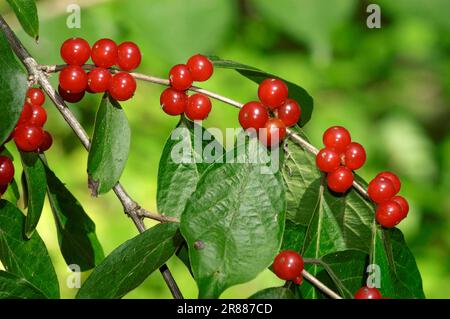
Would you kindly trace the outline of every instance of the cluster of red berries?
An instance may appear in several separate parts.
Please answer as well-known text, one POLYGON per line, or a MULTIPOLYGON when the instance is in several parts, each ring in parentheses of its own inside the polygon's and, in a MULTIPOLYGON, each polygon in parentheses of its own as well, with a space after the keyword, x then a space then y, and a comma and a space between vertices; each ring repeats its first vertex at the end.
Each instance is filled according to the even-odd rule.
POLYGON ((275 274, 280 278, 287 281, 292 281, 296 284, 300 285, 303 279, 302 272, 304 268, 304 262, 302 257, 296 252, 292 250, 284 250, 276 256, 272 265, 272 268, 275 274))
POLYGON ((208 80, 213 74, 213 64, 208 58, 199 54, 197 54, 189 58, 186 64, 179 64, 172 67, 169 73, 169 77, 170 87, 164 90, 160 97, 160 104, 164 112, 173 116, 184 114, 191 120, 203 120, 208 116, 212 108, 211 100, 205 95, 198 93, 189 96, 185 93, 192 85, 193 81, 198 81, 200 82, 208 80))
POLYGON ((397 195, 401 187, 401 182, 397 175, 391 172, 381 172, 368 184, 368 194, 371 200, 377 204, 376 217, 378 223, 387 228, 395 227, 402 220, 407 217, 409 210, 409 204, 405 198, 397 195))
POLYGON ((111 39, 101 39, 94 43, 92 50, 87 41, 81 38, 72 38, 65 41, 62 45, 60 51, 61 56, 68 65, 59 73, 59 86, 58 90, 61 97, 65 100, 71 103, 75 103, 81 100, 84 96, 86 90, 90 93, 99 93, 108 92, 113 99, 120 101, 124 101, 130 99, 133 95, 136 89, 136 80, 127 72, 118 72, 113 75, 109 69, 116 64, 122 71, 130 71, 138 67, 141 61, 141 54, 138 46, 132 42, 124 42, 118 45, 111 39), (86 63, 90 57, 96 67, 87 74, 81 66, 86 63))
MULTIPOLYGON (((6 143, 13 139, 18 149, 24 152, 43 152, 48 150, 52 144, 52 134, 42 129, 47 120, 47 115, 46 111, 42 106, 45 101, 45 96, 41 89, 37 88, 29 88, 26 95, 26 99, 19 119, 14 130, 5 143, 6 143)), ((10 158, 4 156, 0 156, 0 198, 4 193, 8 186, 12 182, 14 175, 14 166, 10 158)), ((3 145, 0 146, 0 152, 3 148, 3 145)))
POLYGON ((334 126, 327 129, 323 135, 324 148, 320 150, 316 156, 316 164, 319 169, 327 174, 327 184, 330 189, 335 192, 342 193, 346 192, 352 185, 354 180, 354 175, 352 171, 358 169, 363 166, 366 160, 366 154, 362 145, 351 141, 350 133, 344 127, 338 126, 334 126))
POLYGON ((269 78, 260 83, 258 90, 259 101, 252 101, 244 104, 239 113, 239 123, 245 130, 252 129, 259 133, 260 140, 267 146, 273 146, 278 145, 281 140, 283 140, 286 134, 286 127, 295 125, 298 121, 301 115, 301 109, 298 103, 294 100, 288 98, 288 87, 281 79, 269 78), (271 113, 276 117, 270 117, 271 113))

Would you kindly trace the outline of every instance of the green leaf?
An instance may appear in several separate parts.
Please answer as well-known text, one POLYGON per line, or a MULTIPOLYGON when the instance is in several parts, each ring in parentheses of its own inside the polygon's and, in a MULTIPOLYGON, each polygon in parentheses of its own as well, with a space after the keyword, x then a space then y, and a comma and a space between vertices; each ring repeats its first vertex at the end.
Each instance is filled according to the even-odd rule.
POLYGON ((90 298, 120 298, 138 286, 154 271, 163 265, 176 251, 183 241, 182 237, 178 230, 178 223, 168 223, 166 224, 159 224, 149 229, 121 245, 117 248, 98 266, 94 270, 82 286, 77 295, 77 298, 85 299, 90 298))
POLYGON ((287 288, 281 287, 270 287, 272 288, 267 288, 256 293, 249 297, 249 299, 296 299, 295 296, 291 290, 287 288))
MULTIPOLYGON (((214 56, 209 56, 215 67, 220 68, 231 69, 235 70, 244 76, 255 82, 259 84, 260 83, 267 78, 279 78, 279 77, 253 67, 236 62, 228 60, 223 60, 218 57, 214 56)), ((289 91, 289 97, 297 101, 301 107, 302 111, 302 115, 299 121, 299 125, 303 126, 310 120, 312 113, 314 105, 313 99, 305 89, 298 85, 284 79, 280 78, 282 80, 287 84, 289 91)))
POLYGON ((46 297, 40 290, 35 287, 25 279, 17 276, 13 274, 0 270, 0 299, 46 299, 46 297))
POLYGON ((112 189, 118 182, 126 163, 130 146, 130 136, 131 134, 127 118, 124 111, 121 107, 118 102, 105 95, 96 114, 95 125, 91 146, 88 158, 88 167, 89 183, 93 196, 105 193, 112 189))
POLYGON ((40 160, 38 154, 30 152, 21 152, 22 165, 24 170, 24 174, 26 182, 27 206, 28 207, 25 224, 24 232, 26 237, 30 238, 34 231, 39 221, 44 204, 46 192, 46 179, 44 166, 40 160))
POLYGON ((196 187, 201 175, 209 165, 213 162, 215 157, 221 158, 224 153, 223 148, 211 134, 201 126, 185 119, 183 117, 177 126, 167 140, 162 153, 159 164, 157 190, 157 201, 158 211, 162 214, 179 218, 185 207, 187 201, 196 187))
POLYGON ((24 104, 27 87, 27 80, 26 75, 16 59, 4 34, 1 30, 0 32, 0 93, 0 103, 1 107, 0 118, 0 145, 2 145, 12 132, 20 116, 24 104))
POLYGON ((7 201, 0 200, 0 260, 7 271, 27 280, 44 293, 47 298, 59 298, 59 286, 56 274, 44 243, 36 231, 29 240, 25 239, 23 235, 23 226, 25 222, 25 218, 19 209, 7 201))
MULTIPOLYGON (((280 246, 284 228, 285 210, 285 202, 284 191, 280 174, 268 170, 266 164, 250 160, 266 149, 253 137, 249 143, 240 144, 232 153, 238 155, 234 163, 228 163, 224 160, 220 160, 213 164, 204 172, 181 217, 181 231, 188 244, 192 270, 198 286, 200 298, 217 298, 228 287, 251 280, 260 272, 271 264, 280 246), (241 150, 245 146, 245 153, 241 150)), ((226 159, 231 157, 226 155, 226 159)))
POLYGON ((103 250, 95 231, 96 228, 94 223, 86 213, 81 205, 78 201, 66 187, 48 167, 44 164, 47 181, 47 193, 57 229, 58 241, 61 252, 67 264, 77 264, 82 272, 96 267, 104 258, 103 250))
POLYGON ((37 40, 39 36, 39 23, 36 5, 34 0, 7 0, 7 1, 14 11, 17 17, 25 32, 29 35, 37 40))
POLYGON ((414 257, 407 246, 401 231, 395 228, 391 229, 381 229, 381 227, 376 227, 376 232, 374 238, 374 243, 371 263, 379 266, 380 270, 381 280, 379 289, 384 297, 398 299, 425 298, 423 289, 421 276, 414 257))

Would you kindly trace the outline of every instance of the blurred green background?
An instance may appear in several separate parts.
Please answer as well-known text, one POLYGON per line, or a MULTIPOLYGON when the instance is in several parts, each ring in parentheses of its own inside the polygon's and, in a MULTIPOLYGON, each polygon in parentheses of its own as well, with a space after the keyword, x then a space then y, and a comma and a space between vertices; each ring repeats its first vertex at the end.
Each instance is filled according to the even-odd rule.
MULTIPOLYGON (((257 67, 299 84, 308 90, 315 100, 315 110, 306 130, 315 145, 321 146, 321 133, 331 125, 344 125, 351 131, 353 139, 363 144, 368 152, 368 162, 359 173, 369 180, 380 170, 393 170, 403 181, 402 193, 411 201, 410 217, 400 225, 421 270, 426 296, 432 298, 450 298, 450 199, 448 192, 450 185, 450 37, 449 0, 412 0, 380 1, 382 22, 381 29, 369 29, 366 25, 368 1, 346 0, 209 0, 57 1, 37 1, 40 20, 40 39, 38 45, 25 35, 3 0, 0 9, 40 64, 57 64, 63 62, 59 56, 59 46, 67 37, 80 36, 92 43, 105 36, 118 42, 129 40, 137 42, 144 54, 140 72, 165 77, 172 65, 185 62, 193 53, 213 54, 257 67), (74 3, 81 5, 81 29, 66 28, 67 6, 74 3)), ((123 103, 132 128, 132 142, 129 160, 121 181, 132 196, 147 209, 156 210, 156 181, 159 157, 166 139, 177 122, 176 118, 166 116, 159 108, 159 96, 163 87, 139 82, 137 93, 133 99, 123 103)), ((136 234, 136 229, 123 213, 120 203, 113 194, 91 199, 87 186, 86 166, 87 154, 55 109, 47 102, 49 117, 47 127, 55 136, 54 146, 47 154, 51 167, 76 195, 97 225, 97 233, 106 254, 136 234)), ((212 79, 202 85, 206 88, 242 102, 256 99, 257 86, 231 70, 217 70, 212 79)), ((77 292, 67 288, 65 283, 69 273, 59 252, 53 220, 47 204, 38 228, 48 247, 59 277, 63 298, 71 298, 77 292)), ((222 297, 244 298, 260 289, 282 283, 266 270, 254 281, 228 289, 222 297)), ((160 274, 156 271, 142 285, 127 296, 131 298, 171 298, 160 274)), ((238 127, 237 109, 214 101, 214 109, 204 124, 208 127, 238 127)), ((80 104, 70 106, 90 134, 101 96, 88 95, 80 104)), ((172 258, 168 263, 185 296, 195 298, 197 293, 196 284, 178 259, 172 258)))

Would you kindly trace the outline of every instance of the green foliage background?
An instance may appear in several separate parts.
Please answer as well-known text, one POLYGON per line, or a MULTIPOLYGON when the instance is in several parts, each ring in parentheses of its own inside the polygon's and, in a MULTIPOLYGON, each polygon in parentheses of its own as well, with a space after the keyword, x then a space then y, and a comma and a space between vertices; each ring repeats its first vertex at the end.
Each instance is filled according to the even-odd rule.
MULTIPOLYGON (((60 64, 59 45, 70 36, 82 36, 92 43, 102 37, 109 37, 117 41, 131 40, 139 44, 143 53, 143 62, 138 71, 166 78, 171 65, 185 62, 190 55, 198 52, 217 55, 257 67, 304 86, 315 99, 315 107, 311 121, 305 127, 314 145, 321 146, 321 133, 331 125, 343 125, 350 129, 354 139, 365 145, 369 161, 359 173, 366 179, 370 179, 380 170, 393 170, 401 176, 403 182, 402 193, 411 201, 410 217, 400 225, 421 270, 426 296, 433 298, 450 298, 450 199, 448 192, 450 181, 450 39, 449 1, 444 0, 416 0, 376 1, 381 6, 382 29, 366 28, 366 7, 371 2, 351 0, 277 0, 188 0, 78 1, 81 6, 81 29, 67 29, 66 24, 66 6, 77 1, 38 1, 40 20, 40 37, 38 45, 26 36, 3 1, 0 8, 31 52, 43 64, 60 64)), ((87 154, 55 109, 46 101, 49 118, 47 127, 55 136, 54 147, 46 154, 50 166, 75 194, 97 226, 97 234, 106 254, 137 233, 131 221, 123 214, 121 206, 113 194, 102 195, 97 199, 90 198, 86 172, 87 154)), ((122 104, 131 124, 132 136, 130 156, 121 180, 129 192, 143 207, 156 211, 156 183, 159 157, 166 139, 178 120, 165 115, 159 108, 159 97, 162 87, 140 82, 134 99, 122 104)), ((257 98, 256 85, 231 71, 219 70, 203 87, 242 102, 257 98)), ((54 225, 47 201, 38 230, 47 245, 59 278, 63 297, 70 298, 76 294, 76 290, 68 289, 65 283, 69 273, 59 251, 54 225)), ((261 289, 281 283, 272 273, 266 271, 249 283, 228 289, 222 297, 246 298, 261 289)), ((155 272, 142 285, 126 296, 132 298, 165 298, 171 296, 159 273, 155 272)), ((212 114, 204 124, 208 127, 238 127, 237 109, 214 101, 212 114)), ((102 95, 89 95, 79 104, 70 107, 91 134, 95 115, 102 95)), ((197 297, 196 284, 180 261, 174 257, 168 264, 186 297, 197 297)))

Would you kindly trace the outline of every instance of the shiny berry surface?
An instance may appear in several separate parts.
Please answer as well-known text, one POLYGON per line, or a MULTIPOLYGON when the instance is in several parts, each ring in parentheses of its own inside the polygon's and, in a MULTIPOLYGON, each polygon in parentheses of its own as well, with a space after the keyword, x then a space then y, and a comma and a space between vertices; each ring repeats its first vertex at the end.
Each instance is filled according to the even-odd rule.
POLYGON ((272 268, 275 274, 280 278, 284 280, 294 280, 301 275, 304 268, 304 262, 302 257, 296 252, 292 250, 284 250, 276 256, 272 265, 272 268))
POLYGON ((173 116, 182 114, 185 111, 188 98, 184 91, 178 91, 172 88, 166 88, 162 93, 160 97, 160 104, 162 108, 165 113, 173 116))
POLYGON ((345 166, 352 170, 356 170, 362 167, 364 164, 366 160, 366 153, 364 147, 360 144, 355 142, 351 142, 347 147, 344 154, 345 154, 345 166))
POLYGON ((39 152, 43 152, 47 151, 51 147, 53 143, 53 139, 51 135, 48 131, 44 131, 43 139, 42 140, 38 148, 39 152))
POLYGON ((61 56, 66 63, 70 65, 76 65, 80 66, 86 63, 89 58, 91 54, 91 50, 88 42, 81 38, 70 38, 65 41, 60 48, 60 52, 61 56))
POLYGON ((325 148, 321 150, 320 150, 318 154, 316 156, 316 164, 319 169, 324 172, 330 173, 337 169, 340 165, 340 157, 338 153, 333 149, 329 148, 325 148))
POLYGON ((276 109, 285 103, 288 97, 288 88, 286 84, 281 80, 272 78, 268 78, 261 82, 258 89, 258 95, 260 100, 262 104, 272 109, 276 109))
POLYGON ((269 119, 269 114, 265 107, 259 102, 255 101, 252 101, 247 103, 243 106, 239 112, 239 122, 244 130, 252 128, 257 131, 261 128, 263 128, 269 119))
POLYGON ((377 288, 373 287, 373 288, 366 287, 362 287, 355 293, 354 298, 357 299, 381 299, 382 297, 381 293, 380 292, 377 288))
POLYGON ((44 104, 45 100, 45 96, 41 89, 37 88, 29 88, 27 92, 27 102, 33 105, 37 105, 41 106, 44 104))
POLYGON ((329 128, 324 132, 323 137, 323 142, 326 147, 333 148, 338 152, 341 153, 345 152, 346 148, 351 142, 351 138, 350 134, 346 128, 339 126, 334 126, 329 128))
POLYGON ((136 69, 140 65, 141 61, 141 53, 139 47, 133 42, 126 41, 120 44, 117 48, 117 64, 119 68, 125 71, 130 71, 136 69))
POLYGON ((393 196, 391 200, 397 203, 401 206, 402 210, 402 219, 406 218, 409 212, 409 204, 407 200, 402 196, 393 196))
POLYGON ((59 84, 66 92, 73 93, 79 93, 85 90, 87 85, 87 75, 85 71, 79 66, 69 65, 62 70, 59 75, 59 84))
POLYGON ((169 79, 171 86, 175 89, 180 91, 184 91, 191 87, 193 80, 192 76, 187 66, 183 64, 179 64, 174 66, 173 66, 169 72, 169 79))
POLYGON ((96 66, 104 68, 108 68, 116 64, 118 57, 117 46, 115 42, 110 39, 100 39, 92 45, 91 56, 92 60, 96 66))
POLYGON ((124 72, 120 72, 112 76, 110 84, 109 91, 108 91, 112 98, 119 101, 124 101, 130 99, 134 95, 136 88, 136 82, 134 78, 128 73, 124 72))
POLYGON ((80 101, 81 101, 85 94, 85 91, 84 91, 77 93, 69 93, 61 88, 61 86, 58 86, 58 92, 61 97, 67 102, 72 103, 76 103, 80 101))
POLYGON ((47 114, 46 110, 42 107, 37 105, 33 105, 32 108, 32 114, 27 123, 28 124, 32 126, 38 126, 43 127, 47 120, 47 114))
POLYGON ((340 166, 340 167, 333 171, 327 174, 327 184, 330 189, 335 192, 339 193, 343 193, 351 188, 354 180, 354 176, 351 170, 344 166, 340 166))
POLYGON ((29 120, 31 117, 33 113, 33 106, 30 104, 26 102, 25 102, 20 116, 18 121, 17 125, 26 124, 29 120))
POLYGON ((381 203, 390 199, 396 194, 395 188, 391 180, 383 177, 375 177, 368 185, 367 191, 370 198, 376 203, 381 203))
POLYGON ((27 152, 37 151, 40 144, 41 144, 44 135, 43 130, 41 127, 26 125, 21 125, 16 127, 14 131, 14 141, 19 150, 27 152))
POLYGON ((269 147, 272 147, 277 145, 285 138, 286 134, 286 128, 284 124, 280 119, 276 118, 270 118, 266 123, 262 130, 259 130, 259 138, 262 143, 269 147))
POLYGON ((197 54, 191 57, 190 57, 186 65, 187 65, 188 68, 191 74, 193 81, 205 81, 209 79, 212 75, 213 73, 213 65, 211 61, 206 57, 200 54, 197 54))
POLYGON ((202 120, 206 118, 209 114, 212 108, 211 102, 209 98, 202 94, 197 93, 192 95, 188 97, 185 113, 188 118, 192 120, 202 120))
POLYGON ((109 71, 108 69, 102 68, 95 68, 88 73, 88 87, 90 92, 95 93, 99 93, 106 92, 109 88, 112 77, 112 75, 109 71))
POLYGON ((0 156, 0 185, 7 185, 12 182, 12 181, 14 177, 14 166, 10 158, 9 158, 5 156, 0 156))
POLYGON ((276 111, 276 114, 279 119, 283 121, 284 124, 288 127, 295 125, 299 120, 301 116, 301 109, 299 105, 295 100, 291 99, 287 99, 285 103, 279 107, 276 111))
POLYGON ((389 179, 392 183, 395 189, 396 194, 397 193, 400 191, 401 187, 401 182, 397 175, 391 172, 385 171, 380 173, 375 177, 383 177, 389 179))
POLYGON ((390 200, 377 205, 377 207, 375 216, 378 223, 386 228, 392 228, 396 226, 403 218, 403 212, 401 206, 396 201, 390 200))

